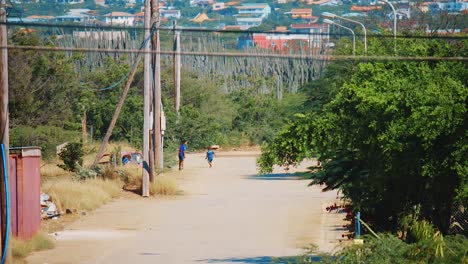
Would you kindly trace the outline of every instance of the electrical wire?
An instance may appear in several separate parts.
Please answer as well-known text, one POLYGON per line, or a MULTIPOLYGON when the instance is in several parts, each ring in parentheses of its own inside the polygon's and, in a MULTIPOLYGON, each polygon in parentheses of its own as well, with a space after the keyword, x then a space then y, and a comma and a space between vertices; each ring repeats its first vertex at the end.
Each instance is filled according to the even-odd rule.
MULTIPOLYGON (((257 30, 225 30, 215 29, 193 28, 188 28, 178 27, 176 31, 187 32, 216 33, 229 33, 249 35, 250 34, 265 34, 288 35, 293 35, 298 34, 320 36, 347 36, 351 34, 325 33, 316 33, 306 32, 302 33, 292 32, 263 31, 257 30)), ((135 26, 136 27, 120 26, 98 25, 75 25, 55 23, 46 23, 24 22, 25 23, 17 22, 0 22, 0 25, 4 24, 8 26, 18 26, 41 27, 52 28, 50 27, 85 29, 97 29, 104 30, 102 29, 129 30, 137 30, 141 31, 146 29, 145 27, 135 26)), ((397 35, 396 38, 409 39, 448 39, 463 40, 468 39, 468 36, 464 35, 459 36, 453 35, 397 35)), ((375 37, 376 38, 394 38, 394 35, 374 34, 370 34, 366 36, 369 38, 375 37)), ((174 31, 174 27, 157 27, 158 30, 165 31, 174 31)), ((363 34, 356 34, 356 36, 363 36, 363 34)))
POLYGON ((137 52, 134 62, 133 61, 132 66, 127 73, 123 76, 116 82, 104 88, 96 89, 92 89, 95 90, 101 91, 110 90, 116 87, 125 81, 129 76, 136 65, 134 65, 138 62, 137 58, 140 54, 141 52, 147 45, 152 36, 153 36, 154 32, 156 32, 156 28, 154 27, 153 27, 150 32, 149 36, 141 43, 140 47, 137 52))
POLYGON ((415 57, 407 56, 377 56, 355 55, 316 55, 294 54, 277 54, 255 53, 225 52, 196 52, 184 51, 180 52, 170 51, 143 51, 131 49, 110 49, 88 48, 51 47, 49 46, 21 46, 10 45, 6 46, 0 46, 0 49, 32 50, 49 51, 64 52, 62 51, 89 52, 116 53, 146 53, 168 55, 180 54, 182 56, 195 56, 218 57, 238 57, 251 58, 251 57, 260 58, 297 59, 306 60, 331 61, 354 60, 359 61, 468 61, 468 57, 429 57, 413 56, 415 57))

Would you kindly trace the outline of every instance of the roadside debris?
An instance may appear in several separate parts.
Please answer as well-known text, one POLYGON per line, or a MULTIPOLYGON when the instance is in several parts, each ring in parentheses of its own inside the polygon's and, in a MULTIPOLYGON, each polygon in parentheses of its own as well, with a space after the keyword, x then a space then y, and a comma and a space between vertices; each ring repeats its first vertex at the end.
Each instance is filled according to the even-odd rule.
POLYGON ((55 204, 52 201, 51 197, 47 194, 42 193, 40 196, 41 211, 41 215, 42 219, 57 219, 60 215, 55 204))

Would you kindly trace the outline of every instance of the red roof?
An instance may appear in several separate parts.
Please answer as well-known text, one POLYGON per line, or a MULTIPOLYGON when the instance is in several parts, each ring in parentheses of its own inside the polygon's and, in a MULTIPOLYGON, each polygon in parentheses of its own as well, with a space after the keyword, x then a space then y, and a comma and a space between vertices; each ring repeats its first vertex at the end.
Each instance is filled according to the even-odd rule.
POLYGON ((353 5, 355 6, 352 6, 350 10, 353 11, 360 11, 365 12, 373 10, 381 10, 382 8, 382 6, 376 6, 378 5, 372 6, 359 6, 353 5))

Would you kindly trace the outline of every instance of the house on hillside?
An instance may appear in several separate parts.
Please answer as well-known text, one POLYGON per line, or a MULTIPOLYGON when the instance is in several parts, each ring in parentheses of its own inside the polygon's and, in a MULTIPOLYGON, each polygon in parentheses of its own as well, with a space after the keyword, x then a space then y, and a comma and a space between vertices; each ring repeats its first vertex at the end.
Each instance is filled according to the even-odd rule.
POLYGON ((80 4, 84 3, 84 0, 56 0, 57 3, 72 4, 80 4))
POLYGON ((217 2, 212 4, 212 9, 213 11, 217 11, 222 10, 226 8, 226 6, 224 2, 217 2))
POLYGON ((195 23, 201 24, 206 21, 211 21, 214 19, 210 19, 206 13, 198 13, 196 17, 190 20, 191 21, 195 23))
POLYGON ((453 14, 459 14, 463 12, 464 10, 468 10, 468 2, 433 2, 428 4, 428 10, 431 14, 435 14, 441 12, 445 12, 453 14))
POLYGON ((55 17, 55 21, 58 22, 66 22, 81 23, 85 23, 98 20, 97 19, 97 15, 95 11, 88 9, 70 9, 68 13, 65 15, 55 17))
POLYGON ((129 13, 123 12, 112 12, 105 15, 104 16, 104 21, 106 24, 117 25, 122 25, 133 26, 135 21, 135 15, 129 13))
POLYGON ((317 22, 319 18, 315 16, 312 15, 312 9, 291 9, 291 11, 289 12, 285 12, 285 14, 290 15, 294 19, 302 19, 309 20, 311 24, 312 23, 316 23, 317 22))
POLYGON ((300 34, 301 33, 307 33, 311 39, 310 42, 309 42, 312 48, 319 48, 323 47, 329 43, 329 36, 330 28, 328 24, 323 24, 312 23, 308 24, 292 24, 290 30, 292 32, 300 34))
POLYGON ((254 3, 246 3, 235 7, 238 11, 238 15, 235 15, 236 19, 236 25, 240 26, 241 29, 247 29, 253 27, 260 26, 264 19, 268 17, 271 12, 271 8, 268 4, 254 3))
POLYGON ((38 22, 49 22, 55 19, 55 17, 53 16, 42 16, 36 15, 32 15, 27 17, 26 18, 27 21, 38 22))
POLYGON ((167 19, 173 18, 176 19, 180 19, 181 17, 181 11, 179 10, 160 10, 160 16, 167 19))
POLYGON ((239 14, 254 15, 259 15, 265 18, 271 13, 271 8, 268 4, 256 3, 246 3, 239 6, 236 6, 237 11, 238 9, 239 14))
POLYGON ((199 6, 200 7, 206 7, 213 4, 214 2, 214 0, 190 0, 190 6, 193 7, 199 6))

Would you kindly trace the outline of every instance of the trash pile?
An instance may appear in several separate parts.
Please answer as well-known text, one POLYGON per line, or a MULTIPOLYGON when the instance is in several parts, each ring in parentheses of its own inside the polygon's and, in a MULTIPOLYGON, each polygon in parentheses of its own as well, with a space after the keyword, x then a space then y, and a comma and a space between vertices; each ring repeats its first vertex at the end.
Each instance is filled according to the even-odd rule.
POLYGON ((41 194, 40 197, 41 211, 41 215, 42 219, 57 219, 60 215, 59 211, 58 211, 56 206, 52 201, 51 197, 47 194, 41 194))

